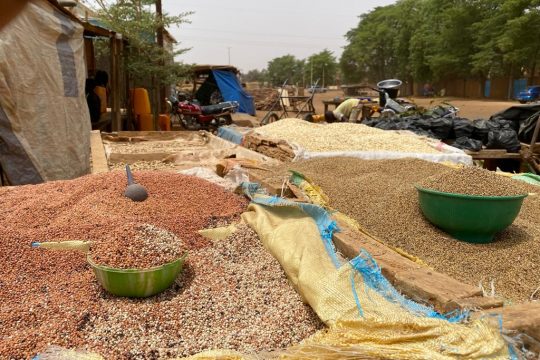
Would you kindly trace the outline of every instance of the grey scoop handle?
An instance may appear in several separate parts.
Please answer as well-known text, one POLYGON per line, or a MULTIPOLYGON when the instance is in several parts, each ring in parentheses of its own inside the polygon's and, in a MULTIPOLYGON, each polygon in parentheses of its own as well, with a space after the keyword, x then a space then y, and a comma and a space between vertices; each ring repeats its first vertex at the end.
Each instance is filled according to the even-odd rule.
POLYGON ((126 173, 127 177, 128 185, 131 185, 135 183, 133 177, 130 167, 126 163, 126 173))

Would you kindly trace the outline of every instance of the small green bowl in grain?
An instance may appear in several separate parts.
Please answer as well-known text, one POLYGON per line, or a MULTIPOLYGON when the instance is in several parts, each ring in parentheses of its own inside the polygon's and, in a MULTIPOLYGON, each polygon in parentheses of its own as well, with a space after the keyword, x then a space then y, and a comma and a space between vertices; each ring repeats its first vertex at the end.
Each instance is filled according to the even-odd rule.
POLYGON ((528 195, 502 196, 489 196, 467 195, 441 192, 424 188, 416 185, 418 191, 420 207, 424 216, 433 224, 459 240, 474 243, 488 243, 492 242, 496 234, 511 225, 519 213, 524 199, 528 195))

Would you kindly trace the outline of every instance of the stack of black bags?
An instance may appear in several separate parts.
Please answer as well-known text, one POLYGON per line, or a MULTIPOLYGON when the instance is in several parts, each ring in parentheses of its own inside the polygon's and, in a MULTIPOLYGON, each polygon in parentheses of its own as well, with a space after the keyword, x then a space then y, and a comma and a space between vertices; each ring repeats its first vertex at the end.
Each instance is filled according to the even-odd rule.
POLYGON ((465 150, 474 151, 480 151, 484 145, 487 149, 504 149, 510 152, 519 152, 521 146, 518 137, 518 132, 520 128, 520 121, 509 119, 495 115, 490 120, 480 119, 472 121, 463 118, 437 117, 422 115, 411 115, 413 116, 397 117, 379 119, 375 118, 364 120, 362 124, 376 128, 387 130, 408 130, 417 134, 430 137, 436 139, 450 142, 452 146, 465 150))

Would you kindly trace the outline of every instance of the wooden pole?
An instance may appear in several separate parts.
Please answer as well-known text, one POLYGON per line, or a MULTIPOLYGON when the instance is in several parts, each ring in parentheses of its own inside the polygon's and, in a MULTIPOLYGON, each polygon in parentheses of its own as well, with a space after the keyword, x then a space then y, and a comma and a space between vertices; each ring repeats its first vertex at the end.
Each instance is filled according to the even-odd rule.
MULTIPOLYGON (((162 4, 162 0, 155 0, 156 12, 157 17, 159 22, 159 25, 157 29, 157 41, 158 45, 164 53, 164 30, 163 23, 162 4)), ((158 95, 159 99, 158 103, 159 109, 158 114, 163 113, 166 108, 166 97, 167 91, 166 87, 160 81, 158 95)), ((159 62, 159 66, 164 66, 164 59, 160 57, 159 62)))
POLYGON ((535 146, 538 141, 538 137, 540 132, 540 115, 537 120, 536 126, 532 137, 531 144, 531 149, 534 149, 535 146))

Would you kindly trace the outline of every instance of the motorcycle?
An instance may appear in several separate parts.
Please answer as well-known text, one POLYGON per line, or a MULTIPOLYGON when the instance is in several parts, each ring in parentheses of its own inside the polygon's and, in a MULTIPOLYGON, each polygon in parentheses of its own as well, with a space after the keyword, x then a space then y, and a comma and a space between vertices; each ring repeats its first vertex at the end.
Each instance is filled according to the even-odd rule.
POLYGON ((202 106, 195 101, 189 100, 184 94, 176 94, 169 97, 167 101, 171 117, 171 123, 172 127, 182 127, 187 130, 206 130, 215 131, 218 127, 232 124, 232 119, 231 114, 235 113, 240 105, 235 101, 227 101, 212 105, 202 106))

